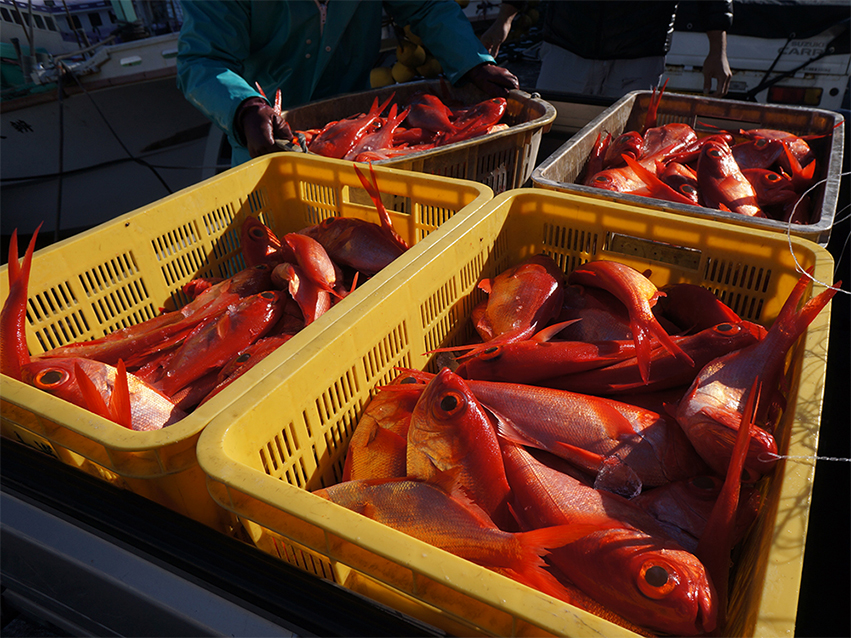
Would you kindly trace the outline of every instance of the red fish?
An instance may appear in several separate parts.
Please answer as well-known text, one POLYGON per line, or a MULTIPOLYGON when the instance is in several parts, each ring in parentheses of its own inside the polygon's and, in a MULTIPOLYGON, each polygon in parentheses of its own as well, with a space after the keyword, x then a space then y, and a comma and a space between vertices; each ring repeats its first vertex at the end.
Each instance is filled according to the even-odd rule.
POLYGON ((528 338, 554 318, 560 311, 564 295, 564 275, 552 258, 545 255, 537 255, 499 274, 493 279, 483 280, 478 286, 489 295, 484 314, 475 326, 480 335, 492 345, 512 342, 528 338))
POLYGON ((422 392, 422 387, 411 387, 407 392, 404 387, 417 380, 402 373, 391 383, 393 390, 379 391, 367 404, 349 443, 342 477, 343 481, 372 478, 382 478, 405 477, 407 473, 406 467, 407 437, 412 414, 422 392))
MULTIPOLYGON (((763 339, 752 345, 715 359, 702 369, 678 406, 676 418, 700 455, 719 475, 726 473, 737 429, 742 418, 742 410, 747 401, 750 386, 758 379, 763 388, 772 389, 777 387, 784 368, 786 353, 811 322, 836 293, 836 288, 829 288, 805 303, 800 310, 796 310, 809 282, 807 274, 801 276, 774 322, 763 339)), ((751 438, 745 469, 747 480, 752 481, 771 469, 776 461, 777 447, 773 435, 755 424, 751 429, 751 438)), ((771 393, 767 391, 757 410, 756 422, 763 423, 772 398, 771 393)))
POLYGON ((121 364, 118 368, 100 362, 76 358, 60 358, 56 359, 36 359, 22 368, 22 381, 131 429, 139 431, 157 430, 177 422, 187 416, 171 400, 155 388, 134 376, 126 373, 121 381, 121 364), (118 402, 125 402, 125 407, 116 407, 118 402))
POLYGON ((217 315, 230 305, 244 297, 258 293, 271 287, 271 270, 268 265, 259 265, 239 272, 232 277, 205 290, 191 302, 178 310, 163 314, 147 321, 113 332, 99 339, 60 346, 45 353, 41 357, 76 357, 96 360, 115 365, 120 358, 127 363, 137 357, 162 350, 170 343, 184 338, 200 324, 217 315))
POLYGON ((327 157, 341 159, 349 153, 361 137, 368 132, 371 127, 393 98, 393 94, 383 103, 379 105, 377 97, 368 113, 338 121, 331 125, 325 127, 310 143, 309 150, 314 153, 327 157))
POLYGON ((393 104, 386 120, 383 121, 378 129, 363 136, 345 156, 343 159, 354 160, 362 154, 367 152, 376 151, 392 147, 395 131, 408 114, 407 108, 397 114, 397 105, 393 104))
POLYGON ((715 296, 710 290, 694 284, 680 283, 674 283, 664 286, 659 290, 665 294, 657 300, 656 308, 669 320, 676 325, 686 334, 712 328, 723 323, 737 324, 742 319, 729 306, 715 296))
POLYGON ((722 355, 750 346, 762 338, 764 331, 760 326, 746 321, 739 321, 734 323, 722 323, 692 335, 672 338, 692 360, 694 365, 688 364, 675 357, 663 348, 656 348, 652 350, 649 362, 650 372, 646 379, 641 375, 639 359, 633 357, 594 370, 551 378, 546 381, 548 386, 581 393, 609 395, 645 391, 656 391, 690 384, 701 368, 722 355))
POLYGON ((240 246, 247 268, 265 263, 271 267, 284 261, 294 261, 295 257, 290 248, 281 242, 277 235, 257 218, 249 215, 245 219, 242 224, 240 234, 240 246))
POLYGON ((706 207, 734 212, 752 217, 766 217, 757 203, 756 191, 738 167, 730 149, 726 144, 710 142, 704 145, 698 160, 697 171, 701 199, 706 207))
POLYGON ((623 499, 589 487, 539 462, 517 445, 503 445, 503 454, 506 470, 512 489, 512 503, 522 529, 527 530, 581 522, 603 516, 609 519, 609 525, 559 548, 552 548, 549 558, 571 581, 590 596, 633 623, 656 631, 678 635, 698 635, 715 629, 717 612, 714 586, 700 561, 664 535, 655 521, 623 499))
POLYGON ((283 263, 276 266, 272 274, 273 282, 278 288, 287 290, 298 305, 303 317, 304 325, 309 325, 330 309, 332 304, 330 295, 328 291, 320 287, 311 279, 305 276, 304 272, 296 265, 289 263, 283 263))
POLYGON ((573 271, 568 278, 569 283, 575 283, 602 288, 615 295, 625 306, 629 312, 630 326, 636 346, 639 366, 642 378, 646 383, 649 378, 649 364, 652 347, 650 341, 651 334, 673 355, 689 365, 693 365, 691 358, 675 343, 653 315, 651 308, 662 294, 649 279, 631 267, 616 262, 600 260, 586 263, 573 271))
POLYGON ((486 413, 463 379, 444 367, 425 387, 413 411, 407 435, 407 472, 410 477, 429 481, 446 473, 454 473, 458 487, 499 525, 509 520, 506 501, 509 489, 502 466, 499 446, 494 428, 486 413))
POLYGON ((202 324, 182 343, 168 363, 156 385, 169 397, 188 384, 214 369, 223 365, 243 349, 261 337, 276 323, 282 312, 282 298, 278 291, 267 291, 246 298, 218 315, 202 324))
POLYGON ((550 582, 542 568, 544 564, 541 556, 547 553, 548 548, 560 546, 592 531, 597 522, 561 526, 516 533, 499 530, 475 505, 451 496, 440 488, 429 483, 407 480, 361 480, 341 483, 312 492, 317 495, 432 545, 485 567, 506 569, 521 576, 527 582, 540 584, 542 588, 549 588, 550 582))

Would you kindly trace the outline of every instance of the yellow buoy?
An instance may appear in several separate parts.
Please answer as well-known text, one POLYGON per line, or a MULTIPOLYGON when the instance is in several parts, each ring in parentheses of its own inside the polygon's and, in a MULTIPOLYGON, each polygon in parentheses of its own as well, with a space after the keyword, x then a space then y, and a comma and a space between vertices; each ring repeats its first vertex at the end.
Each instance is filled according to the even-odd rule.
POLYGON ((396 56, 398 61, 407 66, 414 68, 424 63, 426 59, 426 53, 424 48, 411 42, 404 42, 396 48, 396 56))
POLYGON ((397 82, 402 83, 410 81, 415 77, 416 73, 414 69, 400 62, 396 62, 391 71, 393 79, 397 82))
POLYGON ((371 70, 370 75, 370 86, 374 89, 394 84, 395 81, 390 67, 376 67, 371 70))

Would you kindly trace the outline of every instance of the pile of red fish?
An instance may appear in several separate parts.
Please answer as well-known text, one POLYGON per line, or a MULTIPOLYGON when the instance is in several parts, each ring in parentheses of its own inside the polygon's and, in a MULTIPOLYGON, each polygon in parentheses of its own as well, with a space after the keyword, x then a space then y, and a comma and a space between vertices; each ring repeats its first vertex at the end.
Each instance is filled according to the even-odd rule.
POLYGON ((470 317, 481 342, 445 350, 462 353, 454 372, 445 366, 437 375, 408 369, 371 399, 350 441, 342 482, 314 493, 429 543, 643 634, 700 635, 724 626, 731 551, 755 519, 760 499, 754 482, 771 470, 778 457, 774 431, 779 418, 786 352, 836 292, 830 288, 799 307, 810 277, 803 275, 769 330, 743 319, 702 286, 675 283, 658 290, 646 275, 618 262, 590 261, 566 276, 551 258, 540 254, 479 285, 489 296, 470 317))
POLYGON ((417 92, 404 102, 390 104, 395 94, 379 105, 376 97, 370 110, 338 121, 330 122, 320 129, 304 130, 308 151, 327 157, 365 162, 394 158, 451 144, 508 128, 507 124, 499 124, 506 110, 507 104, 506 98, 494 98, 470 105, 447 103, 432 93, 417 92), (386 116, 382 116, 389 104, 389 111, 386 116))
POLYGON ((255 217, 247 217, 241 227, 241 251, 247 267, 227 279, 193 279, 182 290, 192 300, 183 307, 94 340, 63 345, 31 359, 27 348, 25 331, 27 291, 36 231, 21 264, 18 260, 17 234, 13 233, 10 245, 9 293, 0 316, 1 334, 0 373, 34 386, 133 430, 154 430, 174 424, 198 406, 206 402, 350 293, 356 284, 380 271, 409 247, 392 228, 390 217, 382 204, 373 170, 371 183, 354 167, 377 207, 381 225, 355 218, 335 217, 280 238, 255 217))
POLYGON ((743 215, 799 224, 811 223, 813 205, 806 191, 814 184, 818 161, 808 142, 825 136, 800 137, 784 131, 761 128, 731 132, 721 131, 698 135, 692 127, 684 123, 672 123, 661 126, 655 125, 659 99, 653 99, 642 131, 628 131, 612 139, 608 134, 599 136, 578 183, 603 189, 738 213, 743 215))

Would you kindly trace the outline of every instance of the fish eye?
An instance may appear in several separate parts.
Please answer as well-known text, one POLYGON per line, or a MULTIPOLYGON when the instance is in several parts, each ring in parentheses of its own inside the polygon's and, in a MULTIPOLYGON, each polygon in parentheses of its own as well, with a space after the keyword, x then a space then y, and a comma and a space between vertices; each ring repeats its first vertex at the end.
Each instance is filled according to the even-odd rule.
POLYGON ((781 179, 780 176, 774 173, 766 174, 766 178, 768 181, 775 182, 779 181, 781 179))
POLYGON ((488 348, 483 351, 479 358, 483 360, 493 360, 497 359, 501 356, 502 352, 502 348, 498 346, 493 346, 488 348))
POLYGON ((236 360, 237 363, 243 363, 249 361, 251 358, 251 353, 247 352, 244 352, 237 357, 236 360))
POLYGON ((770 141, 766 138, 759 138, 754 144, 756 148, 762 148, 766 146, 769 142, 770 141))
POLYGON ((58 369, 49 369, 39 373, 36 377, 36 381, 39 386, 48 388, 57 386, 65 382, 69 378, 69 374, 66 371, 58 369))
POLYGON ((413 384, 417 383, 417 379, 415 377, 411 376, 407 376, 399 382, 402 384, 413 384))
POLYGON ((460 408, 463 402, 460 396, 454 392, 449 392, 443 396, 439 404, 440 409, 448 414, 451 414, 460 408))
POLYGON ((677 585, 679 580, 675 572, 670 569, 656 560, 649 560, 644 563, 641 568, 639 574, 638 583, 641 593, 650 598, 657 599, 663 598, 673 590, 677 585))
POLYGON ((595 177, 594 176, 593 181, 603 183, 608 183, 612 181, 610 176, 606 175, 599 175, 595 177))
POLYGON ((265 291, 261 293, 260 292, 260 296, 265 299, 272 299, 276 296, 274 292, 269 291, 265 291))
POLYGON ((716 148, 710 148, 707 152, 707 153, 710 157, 717 158, 722 156, 722 154, 720 150, 716 148))
POLYGON ((692 185, 688 184, 682 184, 680 187, 680 191, 685 194, 689 195, 693 195, 697 192, 696 190, 692 185))
POLYGON ((249 231, 249 236, 255 239, 263 239, 265 236, 265 232, 259 227, 254 226, 249 231))
POLYGON ((723 323, 715 326, 715 330, 720 333, 729 334, 735 332, 735 325, 728 323, 723 323))

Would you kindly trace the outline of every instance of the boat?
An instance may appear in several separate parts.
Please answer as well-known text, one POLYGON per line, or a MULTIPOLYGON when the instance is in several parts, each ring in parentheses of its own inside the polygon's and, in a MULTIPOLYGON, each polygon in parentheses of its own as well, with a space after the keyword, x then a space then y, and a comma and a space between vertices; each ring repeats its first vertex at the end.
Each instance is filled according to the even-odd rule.
POLYGON ((16 227, 21 235, 29 235, 42 222, 42 233, 55 239, 74 234, 150 203, 212 175, 223 168, 217 160, 222 137, 211 132, 211 122, 186 100, 175 84, 177 43, 181 15, 177 3, 167 0, 28 1, 0 0, 0 15, 3 20, 3 92, 0 101, 0 133, 3 147, 0 156, 0 196, 2 237, 8 237, 16 227))

